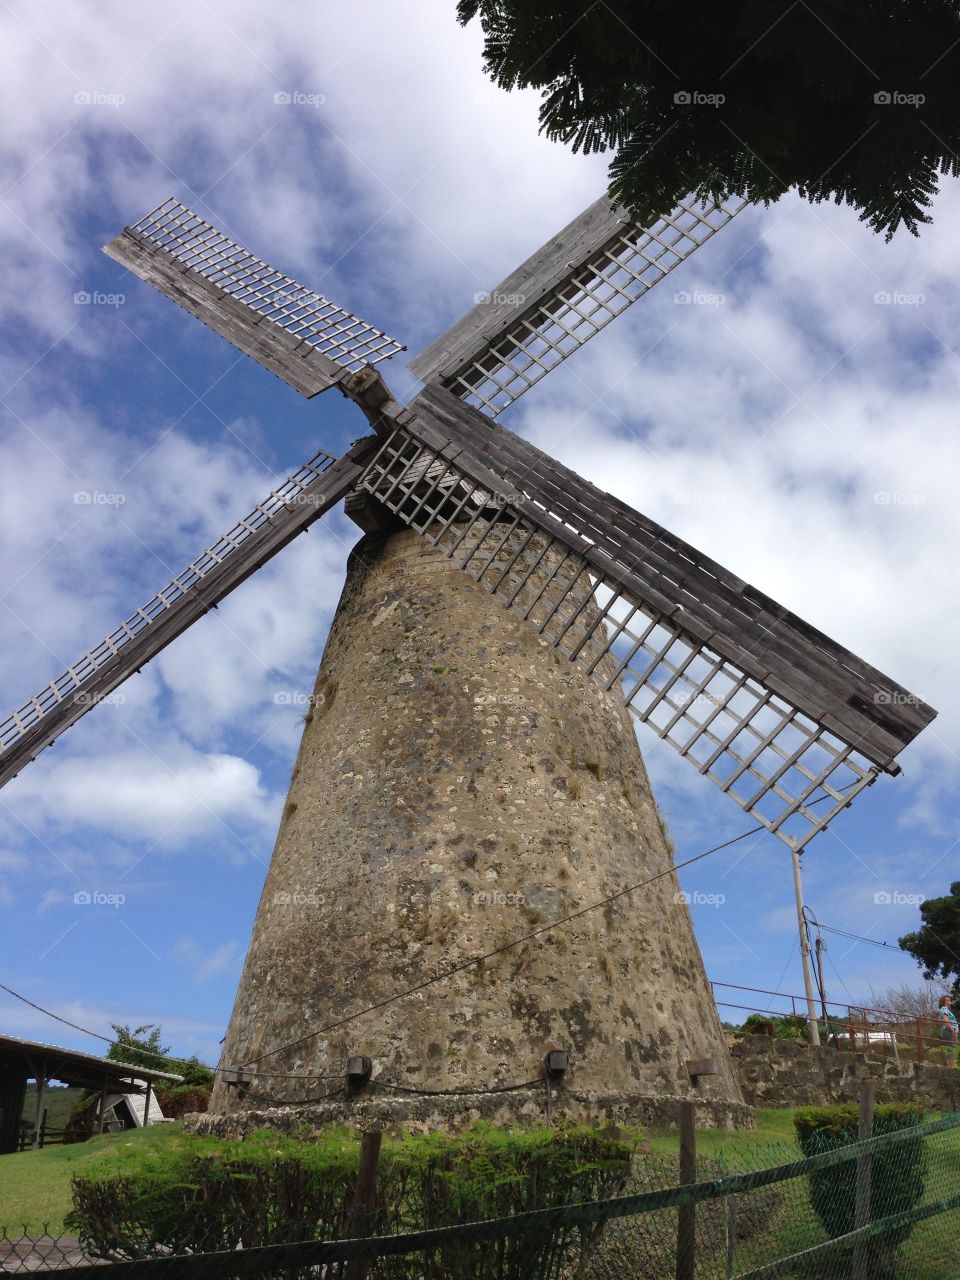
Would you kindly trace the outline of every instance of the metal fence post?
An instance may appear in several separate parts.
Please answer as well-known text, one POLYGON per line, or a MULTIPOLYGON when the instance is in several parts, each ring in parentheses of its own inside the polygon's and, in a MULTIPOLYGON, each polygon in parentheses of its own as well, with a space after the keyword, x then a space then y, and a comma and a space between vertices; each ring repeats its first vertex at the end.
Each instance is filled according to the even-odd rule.
MULTIPOLYGON (((694 1280, 696 1244, 695 1204, 678 1206, 676 1280, 694 1280)), ((680 1104, 679 1130, 680 1142, 680 1185, 696 1182, 696 1102, 684 1099, 680 1104)))
MULTIPOLYGON (((872 1158, 870 1154, 861 1153, 857 1155, 854 1230, 867 1226, 871 1217, 872 1158)), ((859 1103, 858 1141, 863 1142, 872 1137, 875 1090, 875 1081, 861 1081, 859 1103)), ((870 1240, 857 1240, 855 1246, 853 1275, 855 1280, 869 1280, 870 1240)))

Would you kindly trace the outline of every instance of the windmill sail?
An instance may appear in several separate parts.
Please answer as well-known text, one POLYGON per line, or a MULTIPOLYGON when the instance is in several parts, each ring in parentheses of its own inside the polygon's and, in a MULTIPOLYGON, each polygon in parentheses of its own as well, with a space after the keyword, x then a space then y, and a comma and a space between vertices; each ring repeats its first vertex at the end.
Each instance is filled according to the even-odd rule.
POLYGON ((376 440, 368 436, 338 460, 321 450, 168 584, 96 646, 0 723, 0 787, 44 748, 148 661, 354 488, 376 440))
POLYGON ((402 344, 317 293, 271 267, 172 197, 105 246, 103 250, 308 398, 338 383, 346 374, 381 361, 404 349, 402 344))
POLYGON ((643 227, 632 220, 627 212, 603 196, 540 248, 465 315, 407 365, 424 383, 436 379, 459 397, 495 416, 668 274, 743 209, 747 202, 736 196, 719 205, 687 198, 668 214, 643 227))
MULTIPOLYGON (((505 605, 521 613, 546 640, 622 700, 634 714, 789 846, 800 849, 882 771, 898 772, 895 757, 936 715, 928 705, 755 589, 625 504, 598 489, 435 384, 392 418, 393 431, 370 462, 360 484, 409 525, 419 530, 505 605), (590 601, 600 604, 599 617, 587 637, 577 623, 590 601), (530 545, 546 575, 532 578, 530 545), (558 597, 553 582, 568 584, 558 597)), ((391 410, 381 410, 378 426, 388 426, 391 410)))

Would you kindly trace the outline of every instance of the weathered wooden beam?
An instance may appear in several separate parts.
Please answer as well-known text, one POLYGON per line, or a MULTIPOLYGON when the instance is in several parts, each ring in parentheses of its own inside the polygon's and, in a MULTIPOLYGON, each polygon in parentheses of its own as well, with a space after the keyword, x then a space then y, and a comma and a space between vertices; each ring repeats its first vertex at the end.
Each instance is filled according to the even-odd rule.
POLYGON ((103 251, 201 321, 269 371, 309 399, 337 383, 350 372, 301 340, 294 337, 280 326, 233 299, 195 270, 178 265, 174 259, 127 230, 104 247, 103 251))
POLYGON ((407 367, 425 383, 436 374, 449 374, 478 354, 491 336, 503 331, 541 303, 569 273, 573 264, 580 264, 629 225, 629 214, 603 195, 539 248, 449 328, 409 362, 407 367))
POLYGON ((425 382, 436 379, 469 402, 495 416, 555 366, 572 354, 700 247, 746 205, 739 197, 718 206, 688 197, 675 208, 643 227, 606 197, 599 198, 487 294, 480 295, 474 307, 408 364, 411 370, 425 382))
POLYGON ((460 463, 482 484, 492 483, 525 495, 515 503, 529 518, 582 554, 586 560, 625 582, 652 608, 671 615, 680 627, 725 655, 765 686, 781 693, 816 722, 824 724, 882 768, 896 770, 894 758, 937 714, 922 700, 746 582, 616 498, 600 490, 437 384, 430 384, 413 400, 405 428, 436 445, 442 438, 459 452, 460 463), (471 459, 484 470, 483 481, 471 469, 471 459))

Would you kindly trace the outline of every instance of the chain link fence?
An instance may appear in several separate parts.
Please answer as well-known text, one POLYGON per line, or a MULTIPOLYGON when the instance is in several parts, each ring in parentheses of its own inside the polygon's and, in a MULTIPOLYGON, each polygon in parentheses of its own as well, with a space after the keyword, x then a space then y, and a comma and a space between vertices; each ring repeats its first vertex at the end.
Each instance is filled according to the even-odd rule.
POLYGON ((960 1277, 960 1113, 858 1142, 822 1142, 820 1153, 797 1159, 796 1147, 735 1148, 697 1160, 697 1181, 679 1185, 680 1165, 674 1156, 638 1155, 618 1197, 553 1207, 493 1220, 404 1232, 394 1214, 378 1206, 369 1238, 317 1240, 318 1226, 305 1215, 299 1223, 273 1224, 267 1245, 262 1229, 270 1207, 251 1201, 243 1215, 224 1214, 232 1199, 194 1205, 195 1220, 179 1222, 175 1240, 160 1240, 120 1214, 93 1238, 27 1237, 9 1226, 0 1229, 0 1272, 17 1273, 57 1269, 107 1280, 210 1280, 214 1277, 283 1277, 288 1280, 585 1280, 772 1280, 776 1277, 816 1277, 820 1280, 952 1280, 960 1277))

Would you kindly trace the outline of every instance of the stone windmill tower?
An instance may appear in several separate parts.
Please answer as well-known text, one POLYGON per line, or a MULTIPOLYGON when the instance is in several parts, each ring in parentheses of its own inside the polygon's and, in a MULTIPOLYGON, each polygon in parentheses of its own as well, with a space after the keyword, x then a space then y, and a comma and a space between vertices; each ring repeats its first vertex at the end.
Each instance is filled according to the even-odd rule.
POLYGON ((796 867, 805 844, 879 775, 935 714, 920 700, 681 540, 498 425, 495 416, 727 223, 739 209, 688 202, 643 228, 604 198, 582 213, 411 364, 425 388, 402 408, 373 366, 401 348, 390 338, 259 260, 172 199, 106 246, 110 254, 308 397, 336 385, 361 408, 373 431, 340 458, 318 454, 93 651, 0 725, 0 783, 340 499, 365 533, 350 557, 345 586, 320 669, 227 1038, 208 1125, 219 1132, 365 1113, 448 1125, 476 1115, 505 1120, 557 1109, 574 1116, 650 1120, 664 1101, 695 1094, 716 1118, 738 1123, 745 1115, 628 710, 789 846, 796 867))

